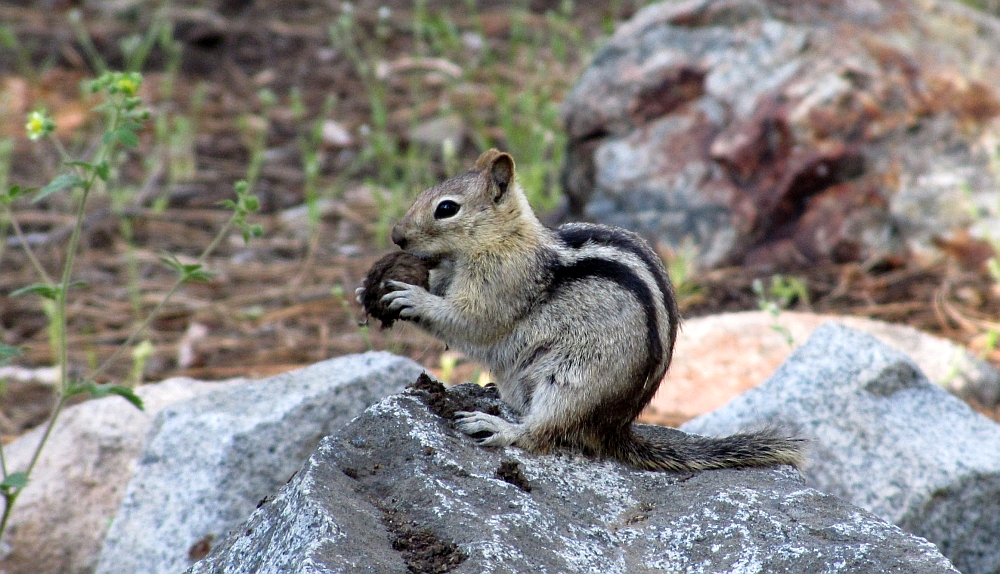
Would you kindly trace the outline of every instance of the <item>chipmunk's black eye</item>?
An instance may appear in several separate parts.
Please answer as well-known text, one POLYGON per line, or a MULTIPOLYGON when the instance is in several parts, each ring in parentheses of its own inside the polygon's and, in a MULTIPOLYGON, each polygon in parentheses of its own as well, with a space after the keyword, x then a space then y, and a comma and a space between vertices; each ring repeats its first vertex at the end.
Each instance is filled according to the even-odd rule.
POLYGON ((460 206, 457 202, 450 200, 444 200, 437 205, 434 214, 434 219, 444 219, 452 217, 458 213, 460 206))

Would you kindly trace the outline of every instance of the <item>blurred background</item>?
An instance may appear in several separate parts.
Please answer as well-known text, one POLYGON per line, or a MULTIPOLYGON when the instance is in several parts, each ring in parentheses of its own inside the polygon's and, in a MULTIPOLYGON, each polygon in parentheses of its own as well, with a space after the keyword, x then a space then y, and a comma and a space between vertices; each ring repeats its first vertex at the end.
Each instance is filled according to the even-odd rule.
POLYGON ((47 419, 63 343, 69 377, 131 386, 181 375, 207 380, 269 376, 339 355, 380 348, 412 357, 448 381, 482 380, 480 369, 404 323, 386 332, 365 323, 353 294, 371 263, 391 248, 387 231, 420 191, 469 167, 481 151, 494 146, 512 153, 531 203, 549 225, 583 218, 625 225, 646 234, 669 266, 686 317, 741 310, 792 310, 857 315, 905 324, 951 339, 1000 366, 1000 237, 995 120, 1000 108, 991 77, 997 2, 960 4, 946 17, 912 1, 874 3, 871 14, 834 4, 759 3, 748 13, 735 1, 674 11, 669 22, 682 36, 647 35, 639 1, 363 2, 52 0, 0 3, 0 194, 0 338, 12 355, 2 374, 0 430, 6 441, 47 419), (113 84, 150 113, 124 134, 107 111, 89 83, 110 71, 138 72, 113 84), (72 243, 77 242, 62 331, 58 299, 17 291, 61 276, 72 243), (956 48, 921 60, 922 33, 956 48), (89 184, 57 179, 96 166, 104 171, 89 184), (240 217, 236 184, 258 203, 240 217), (210 273, 177 285, 186 264, 210 273), (952 163, 907 180, 942 157, 952 163), (855 33, 860 28, 886 39, 882 45, 855 33), (822 30, 799 38, 803 26, 822 30))

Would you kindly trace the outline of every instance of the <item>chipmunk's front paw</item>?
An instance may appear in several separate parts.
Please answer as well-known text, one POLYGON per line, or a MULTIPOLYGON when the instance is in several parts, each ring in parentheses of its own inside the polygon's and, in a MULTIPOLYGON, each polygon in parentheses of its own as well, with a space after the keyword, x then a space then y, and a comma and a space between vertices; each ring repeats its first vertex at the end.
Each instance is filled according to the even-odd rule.
POLYGON ((478 411, 474 412, 459 411, 455 415, 454 421, 457 429, 471 437, 480 445, 500 447, 512 445, 521 433, 521 425, 511 423, 499 417, 478 411))
POLYGON ((394 290, 381 297, 381 303, 388 306, 391 311, 398 311, 400 317, 404 319, 413 319, 422 315, 424 310, 429 306, 432 295, 422 287, 392 280, 385 283, 394 290))

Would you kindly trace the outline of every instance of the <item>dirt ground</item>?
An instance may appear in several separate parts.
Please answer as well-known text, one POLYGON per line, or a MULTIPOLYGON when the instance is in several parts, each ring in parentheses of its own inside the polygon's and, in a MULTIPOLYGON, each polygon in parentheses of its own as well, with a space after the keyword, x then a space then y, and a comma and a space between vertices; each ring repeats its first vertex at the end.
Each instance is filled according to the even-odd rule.
MULTIPOLYGON (((54 148, 24 137, 24 114, 43 104, 55 118, 58 136, 70 150, 87 153, 101 130, 89 109, 94 101, 80 95, 80 82, 95 75, 91 49, 116 68, 126 65, 121 41, 148 28, 157 16, 167 22, 181 57, 154 44, 142 69, 145 79, 143 94, 155 117, 136 150, 127 153, 118 178, 130 191, 125 201, 110 193, 96 194, 88 206, 74 277, 87 285, 71 293, 68 337, 71 373, 83 377, 111 354, 172 286, 173 276, 158 260, 164 251, 194 260, 229 217, 217 202, 229 198, 259 151, 260 171, 254 185, 262 210, 251 218, 265 233, 247 244, 234 232, 205 264, 214 274, 209 283, 184 285, 141 338, 153 345, 140 373, 145 382, 181 375, 210 380, 242 376, 265 377, 338 355, 380 348, 407 355, 455 380, 477 378, 477 367, 459 362, 453 370, 441 344, 402 323, 388 331, 358 325, 364 319, 352 295, 370 265, 387 250, 387 228, 399 200, 388 199, 383 170, 372 161, 370 131, 382 124, 402 156, 426 162, 420 181, 433 181, 471 163, 486 144, 510 149, 519 140, 498 114, 498 82, 515 94, 529 87, 556 104, 584 68, 588 56, 613 23, 628 18, 638 7, 632 2, 576 2, 572 14, 554 17, 567 3, 552 1, 492 3, 488 10, 469 11, 469 2, 418 4, 403 1, 342 3, 218 0, 213 4, 175 2, 158 12, 128 1, 88 3, 82 19, 90 44, 73 27, 73 0, 58 0, 44 4, 22 1, 0 3, 0 23, 20 48, 0 47, 0 138, 10 141, 8 182, 28 186, 42 186, 59 172, 54 148), (349 12, 358 37, 380 38, 374 74, 365 75, 344 45, 332 44, 326 28, 349 12), (457 109, 466 121, 452 152, 421 142, 418 128, 457 109), (435 55, 440 51, 477 51, 477 41, 504 58, 454 61, 435 55), (304 140, 318 119, 326 130, 315 151, 315 174, 309 175, 304 140), (465 46, 435 48, 436 34, 451 25, 465 46), (311 229, 305 207, 309 184, 319 189, 311 229), (372 78, 380 79, 385 110, 373 109, 372 78), (193 125, 185 140, 180 121, 193 125), (174 156, 170 134, 180 139, 174 156), (433 23, 423 33, 415 22, 433 23), (276 96, 269 104, 263 88, 276 96), (548 82, 540 93, 538 77, 548 82)), ((809 300, 796 299, 792 309, 858 315, 905 324, 953 339, 1000 366, 1000 352, 990 346, 989 330, 1000 328, 1000 288, 963 244, 948 244, 937 262, 908 261, 890 269, 848 265, 791 270, 808 288, 809 300)), ((7 218, 0 214, 0 342, 23 349, 14 366, 40 369, 54 363, 48 316, 39 298, 8 295, 39 280, 7 218)), ((752 282, 771 278, 769 272, 733 267, 693 274, 685 283, 681 307, 687 316, 759 308, 752 282)), ((64 195, 37 202, 19 200, 12 209, 29 245, 50 274, 58 273, 73 223, 73 197, 64 195)), ((53 394, 43 385, 9 380, 0 411, 0 432, 6 440, 44 421, 53 394)), ((135 362, 127 352, 100 381, 132 381, 135 362)), ((559 222, 558 206, 544 216, 559 222)))

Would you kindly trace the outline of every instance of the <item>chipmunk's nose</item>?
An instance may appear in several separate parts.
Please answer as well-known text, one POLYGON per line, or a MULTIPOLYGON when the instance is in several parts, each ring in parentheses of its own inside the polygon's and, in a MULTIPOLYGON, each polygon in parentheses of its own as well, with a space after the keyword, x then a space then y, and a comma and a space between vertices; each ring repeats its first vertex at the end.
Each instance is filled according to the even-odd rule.
POLYGON ((397 225, 393 227, 391 234, 391 240, 402 249, 406 249, 407 240, 399 226, 397 225))

